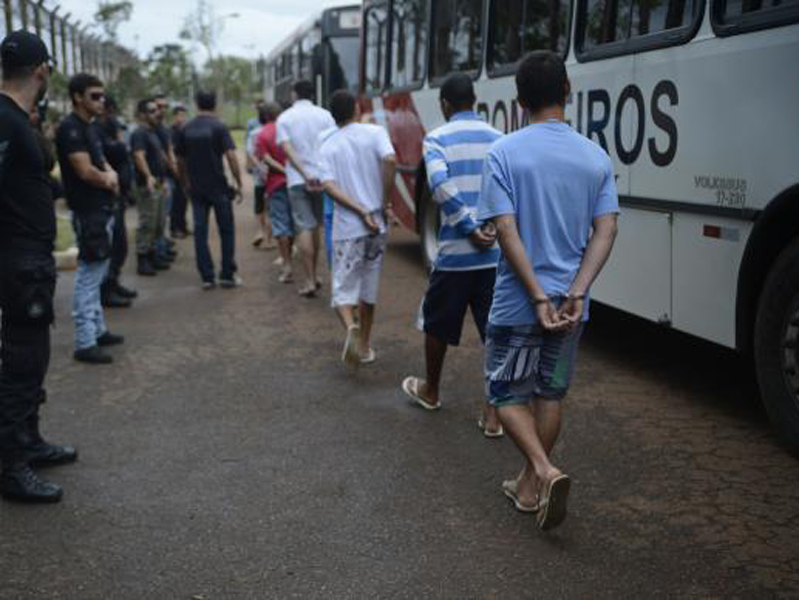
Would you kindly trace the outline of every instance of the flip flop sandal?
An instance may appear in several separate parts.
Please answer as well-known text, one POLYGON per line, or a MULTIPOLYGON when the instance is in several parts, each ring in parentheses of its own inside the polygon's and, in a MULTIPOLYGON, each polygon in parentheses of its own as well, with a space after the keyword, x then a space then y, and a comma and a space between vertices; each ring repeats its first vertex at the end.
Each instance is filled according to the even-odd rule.
POLYGON ((482 417, 480 417, 477 422, 477 426, 483 433, 486 438, 494 439, 504 437, 504 430, 501 424, 497 430, 490 431, 486 428, 485 423, 482 417))
POLYGON ((439 410, 441 407, 441 403, 433 404, 429 402, 419 394, 419 390, 420 380, 416 377, 411 376, 405 378, 402 383, 402 389, 416 404, 429 411, 439 410))
POLYGON ((539 502, 541 507, 538 516, 537 523, 539 528, 543 531, 547 531, 561 524, 566 517, 567 513, 567 503, 570 486, 570 478, 566 475, 562 474, 544 483, 539 502))
POLYGON ((517 511, 529 514, 537 513, 540 509, 540 503, 538 502, 534 505, 525 505, 519 501, 516 489, 517 489, 517 484, 516 480, 507 480, 502 483, 502 490, 505 496, 512 501, 517 511))
POLYGON ((256 236, 252 241, 252 245, 257 248, 261 246, 261 245, 264 241, 264 237, 262 236, 256 236))
POLYGON ((371 347, 367 354, 360 359, 361 364, 370 364, 374 363, 376 359, 376 355, 373 349, 371 347))
POLYGON ((300 290, 299 289, 298 294, 301 296, 307 298, 312 298, 316 297, 316 289, 314 288, 304 288, 300 290))
POLYGON ((351 327, 348 329, 344 347, 341 358, 346 365, 350 367, 357 367, 360 363, 361 360, 360 355, 356 346, 356 339, 360 332, 360 328, 356 325, 351 327))
POLYGON ((293 278, 293 274, 289 273, 281 273, 278 279, 279 281, 280 282, 286 284, 293 283, 294 279, 293 278))

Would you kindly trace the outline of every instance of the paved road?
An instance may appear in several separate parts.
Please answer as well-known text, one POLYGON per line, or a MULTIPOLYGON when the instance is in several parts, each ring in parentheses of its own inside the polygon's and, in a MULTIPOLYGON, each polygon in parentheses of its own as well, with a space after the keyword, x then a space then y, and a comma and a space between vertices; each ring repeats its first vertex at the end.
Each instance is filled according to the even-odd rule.
POLYGON ((48 437, 80 444, 81 462, 50 472, 67 489, 64 501, 55 507, 22 507, 0 502, 0 599, 59 598, 91 599, 252 598, 795 597, 799 595, 799 490, 796 460, 778 446, 757 403, 748 370, 730 353, 608 310, 596 310, 583 344, 558 461, 575 479, 569 520, 549 536, 537 532, 532 518, 516 514, 498 490, 501 479, 516 472, 519 461, 509 441, 487 441, 480 436, 474 422, 481 399, 480 348, 474 331, 447 359, 445 409, 432 416, 409 405, 398 388, 402 377, 422 369, 421 337, 412 325, 425 282, 413 236, 400 233, 392 238, 375 332, 379 363, 352 376, 337 361, 342 335, 324 300, 299 300, 292 287, 277 283, 272 254, 249 248, 250 209, 240 208, 239 260, 246 287, 235 291, 200 291, 190 241, 180 242, 181 255, 173 271, 150 280, 130 277, 142 294, 134 309, 110 313, 112 330, 127 335, 112 367, 91 367, 71 362, 71 275, 59 281, 49 402, 44 411, 48 437))

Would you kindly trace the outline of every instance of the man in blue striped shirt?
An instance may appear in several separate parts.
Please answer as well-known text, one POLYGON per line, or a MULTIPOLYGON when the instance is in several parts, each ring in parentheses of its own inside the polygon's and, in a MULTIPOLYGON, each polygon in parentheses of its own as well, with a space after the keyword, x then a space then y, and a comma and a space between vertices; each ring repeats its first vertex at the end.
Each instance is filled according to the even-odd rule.
MULTIPOLYGON (((426 135, 423 149, 429 188, 440 211, 441 223, 438 238, 438 254, 421 310, 421 327, 425 333, 426 381, 410 376, 403 381, 403 389, 419 405, 429 410, 440 409, 439 384, 447 345, 458 346, 466 312, 470 307, 480 335, 483 340, 491 303, 499 252, 493 225, 484 225, 475 218, 481 188, 483 164, 489 148, 502 134, 487 124, 473 109, 476 99, 471 78, 461 72, 447 77, 440 90, 441 109, 448 122, 426 135)), ((498 437, 503 433, 494 409, 486 405, 478 424, 487 437, 498 437)))

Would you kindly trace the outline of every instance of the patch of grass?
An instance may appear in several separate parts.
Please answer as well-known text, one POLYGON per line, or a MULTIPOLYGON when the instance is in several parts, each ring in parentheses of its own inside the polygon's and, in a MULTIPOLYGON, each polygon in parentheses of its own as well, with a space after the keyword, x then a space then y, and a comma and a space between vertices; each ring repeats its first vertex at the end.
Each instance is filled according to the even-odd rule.
POLYGON ((56 251, 64 251, 75 245, 75 240, 74 233, 70 219, 66 217, 58 216, 56 220, 57 228, 57 234, 55 246, 56 251))
POLYGON ((245 149, 245 143, 246 129, 236 129, 231 131, 231 135, 235 144, 237 149, 245 149))

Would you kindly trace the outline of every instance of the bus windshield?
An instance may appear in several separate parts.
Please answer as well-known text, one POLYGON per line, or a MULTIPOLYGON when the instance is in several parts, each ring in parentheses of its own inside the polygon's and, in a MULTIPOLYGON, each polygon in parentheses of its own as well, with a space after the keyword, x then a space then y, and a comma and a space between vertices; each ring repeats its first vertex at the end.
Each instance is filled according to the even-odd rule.
POLYGON ((357 92, 359 38, 355 36, 347 36, 345 37, 329 37, 330 51, 330 67, 328 83, 328 93, 341 89, 347 89, 353 93, 357 92))

